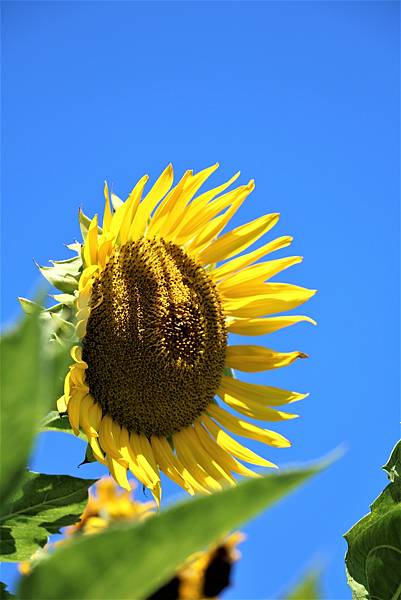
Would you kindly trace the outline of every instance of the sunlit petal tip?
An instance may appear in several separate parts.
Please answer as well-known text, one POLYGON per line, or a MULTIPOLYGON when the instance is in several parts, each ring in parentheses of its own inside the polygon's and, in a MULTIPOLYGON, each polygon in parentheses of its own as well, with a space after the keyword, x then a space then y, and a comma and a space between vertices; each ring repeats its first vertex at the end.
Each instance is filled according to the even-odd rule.
POLYGON ((253 191, 255 187, 255 181, 256 180, 252 179, 248 182, 247 186, 246 186, 249 192, 253 191))
POLYGON ((67 412, 67 403, 66 403, 64 395, 59 398, 58 397, 57 404, 56 402, 58 412, 62 414, 67 412))

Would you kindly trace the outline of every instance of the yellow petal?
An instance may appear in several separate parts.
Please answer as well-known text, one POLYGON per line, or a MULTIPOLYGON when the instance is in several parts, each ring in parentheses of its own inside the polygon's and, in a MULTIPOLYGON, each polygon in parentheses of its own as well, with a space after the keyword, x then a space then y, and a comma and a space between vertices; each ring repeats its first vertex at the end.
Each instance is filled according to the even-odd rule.
POLYGON ((102 448, 107 455, 116 459, 117 460, 121 458, 121 455, 113 435, 113 420, 109 415, 105 415, 102 419, 99 429, 99 440, 102 448))
POLYGON ((127 476, 127 468, 119 463, 116 459, 111 456, 107 456, 107 464, 109 468, 111 474, 115 480, 120 486, 128 491, 131 491, 131 486, 128 481, 127 476))
POLYGON ((130 444, 134 451, 137 458, 137 462, 143 469, 147 475, 151 483, 151 487, 153 487, 160 482, 160 477, 158 471, 156 462, 150 445, 146 437, 142 434, 131 433, 130 438, 130 444))
POLYGON ((110 232, 102 235, 99 241, 98 252, 98 262, 100 269, 104 269, 108 259, 112 252, 114 248, 114 235, 110 232))
POLYGON ((119 232, 119 241, 121 245, 125 244, 129 239, 137 239, 135 222, 137 222, 138 214, 140 208, 140 202, 144 188, 149 178, 147 174, 138 181, 125 203, 125 207, 124 218, 121 224, 119 232))
POLYGON ((89 393, 83 400, 81 404, 81 413, 80 417, 81 421, 81 426, 87 437, 89 439, 92 437, 98 437, 98 433, 99 431, 102 418, 102 411, 100 406, 95 402, 89 393))
POLYGON ((84 390, 77 390, 72 393, 67 406, 69 420, 75 435, 77 436, 79 435, 80 415, 80 410, 81 402, 88 393, 84 390))
POLYGON ((175 457, 166 439, 155 436, 151 436, 151 443, 155 458, 162 471, 173 481, 193 495, 193 486, 188 483, 180 473, 182 472, 183 468, 179 462, 177 457, 175 457), (166 447, 167 444, 168 450, 166 447))
POLYGON ((133 240, 137 239, 143 235, 145 231, 148 222, 151 217, 153 211, 170 189, 173 182, 174 173, 172 165, 170 163, 157 180, 151 189, 140 204, 131 228, 129 238, 133 240))
POLYGON ((173 440, 177 453, 179 459, 199 485, 207 490, 218 491, 222 489, 221 484, 208 474, 199 464, 188 446, 186 441, 182 435, 182 431, 173 435, 173 440))
POLYGON ((65 396, 64 395, 57 399, 57 409, 59 413, 66 413, 67 411, 67 404, 65 400, 65 396))
POLYGON ((220 483, 224 480, 231 485, 235 483, 235 479, 229 474, 229 470, 225 470, 223 466, 218 463, 212 455, 211 457, 200 442, 199 438, 195 431, 192 427, 188 427, 180 432, 183 438, 186 439, 192 454, 194 456, 198 463, 204 470, 209 475, 216 481, 220 483))
POLYGON ((225 451, 231 455, 233 455, 242 460, 251 464, 264 467, 276 467, 276 465, 265 459, 241 444, 224 431, 213 421, 206 415, 202 415, 202 420, 209 431, 214 437, 218 445, 225 451))
POLYGON ((232 205, 221 215, 211 220, 203 229, 186 247, 187 252, 193 256, 198 257, 200 253, 204 248, 209 247, 211 241, 215 239, 221 232, 240 207, 246 198, 243 196, 232 203, 232 205))
POLYGON ((129 433, 126 428, 122 427, 119 434, 119 447, 121 455, 128 464, 130 470, 135 477, 145 486, 149 488, 153 485, 150 479, 139 465, 137 461, 137 457, 130 443, 129 433))
POLYGON ((94 456, 98 462, 102 464, 107 465, 105 457, 100 447, 98 440, 98 438, 94 437, 90 437, 89 439, 89 443, 91 447, 94 456))
POLYGON ((215 164, 207 168, 188 178, 184 185, 182 192, 177 198, 173 208, 170 213, 169 219, 165 223, 159 234, 166 239, 175 241, 175 235, 179 224, 180 224, 187 209, 187 205, 202 185, 218 167, 218 163, 215 164))
POLYGON ((82 360, 82 347, 77 345, 76 345, 71 348, 70 353, 70 354, 72 358, 76 364, 76 366, 78 366, 86 369, 88 366, 86 362, 82 360))
POLYGON ((87 236, 85 240, 84 247, 83 251, 84 263, 86 267, 98 264, 97 263, 97 251, 98 229, 98 219, 96 214, 90 223, 87 236))
MULTIPOLYGON (((185 240, 193 234, 193 232, 198 230, 202 223, 206 223, 203 217, 205 208, 212 199, 230 186, 239 176, 240 172, 238 171, 233 177, 223 184, 203 193, 193 200, 186 210, 182 220, 177 229, 176 234, 176 239, 177 243, 181 243, 185 238, 185 240)), ((224 196, 220 196, 217 200, 220 201, 224 196)))
POLYGON ((175 187, 171 189, 156 209, 148 226, 146 233, 146 237, 150 239, 155 235, 160 233, 165 224, 167 227, 168 216, 173 209, 185 186, 187 181, 191 178, 192 174, 191 170, 186 171, 181 179, 175 187))
POLYGON ((240 195, 234 200, 226 212, 219 216, 211 220, 189 244, 187 244, 187 249, 192 255, 199 256, 203 250, 208 248, 216 242, 212 241, 218 236, 243 203, 256 186, 252 179, 247 185, 242 186, 240 195))
POLYGON ((281 406, 305 399, 309 394, 303 394, 274 387, 244 382, 227 376, 223 376, 221 382, 220 387, 223 392, 245 402, 249 399, 262 405, 277 406, 281 406))
POLYGON ((281 435, 273 431, 261 428, 243 419, 238 418, 224 410, 215 404, 211 404, 208 408, 208 413, 226 428, 233 433, 256 440, 271 446, 279 448, 289 447, 291 445, 289 441, 281 435))
POLYGON ((249 253, 244 254, 225 263, 212 271, 212 276, 215 281, 220 280, 253 263, 270 253, 279 249, 289 246, 294 239, 290 236, 282 236, 249 253))
POLYGON ((212 264, 231 257, 239 253, 261 237, 276 224, 279 218, 279 214, 268 214, 228 232, 213 242, 199 254, 198 259, 204 264, 212 264))
POLYGON ((264 262, 253 265, 244 269, 232 276, 225 279, 218 286, 219 291, 226 296, 235 297, 246 295, 247 289, 252 286, 260 284, 282 271, 298 263, 302 262, 303 258, 299 256, 293 256, 264 262))
MULTIPOLYGON (((95 274, 98 270, 98 265, 92 265, 90 266, 85 268, 82 273, 80 277, 79 284, 79 288, 80 296, 83 291, 94 276, 95 274)), ((85 294, 83 294, 87 297, 88 295, 85 289, 85 294)))
POLYGON ((105 205, 103 217, 103 223, 102 227, 104 232, 108 232, 110 229, 112 218, 112 214, 111 210, 109 192, 107 182, 105 181, 104 185, 104 189, 105 205))
POLYGON ((260 318, 248 319, 244 318, 240 319, 231 318, 227 319, 226 324, 227 329, 229 332, 248 336, 269 334, 284 328, 300 322, 308 322, 316 325, 316 321, 306 316, 288 315, 290 316, 285 316, 266 318, 260 318))
POLYGON ((277 283, 266 283, 259 287, 256 294, 252 294, 251 290, 248 291, 249 295, 244 296, 241 298, 227 298, 221 295, 224 310, 227 315, 231 316, 252 318, 264 315, 287 311, 293 309, 309 300, 317 291, 289 284, 277 283))
POLYGON ((204 448, 207 453, 212 456, 228 471, 235 471, 236 465, 234 460, 230 454, 228 453, 220 446, 217 443, 204 428, 202 424, 198 420, 194 426, 199 442, 204 448))
MULTIPOLYGON (((194 238, 194 241, 189 243, 189 247, 199 247, 206 242, 203 241, 205 234, 203 228, 225 209, 235 203, 239 207, 249 194, 249 186, 240 186, 240 187, 228 193, 221 196, 214 201, 204 206, 199 206, 195 216, 186 226, 181 228, 179 234, 175 233, 175 239, 177 243, 186 243, 194 238)), ((192 204, 187 209, 189 212, 192 204)))
MULTIPOLYGON (((220 463, 225 465, 229 470, 247 477, 259 477, 259 475, 243 465, 232 456, 216 442, 215 438, 210 435, 198 422, 195 426, 197 433, 202 444, 204 445, 205 449, 218 459, 220 463)), ((264 461, 264 466, 274 466, 268 461, 264 461)), ((259 458, 262 462, 265 459, 259 458)))
POLYGON ((226 353, 226 366, 242 371, 251 372, 255 372, 284 367, 289 365, 299 358, 306 358, 309 356, 304 353, 297 351, 287 353, 279 352, 261 346, 239 345, 237 346, 228 346, 226 353))
POLYGON ((276 422, 295 418, 299 415, 288 413, 263 406, 252 400, 248 399, 245 401, 223 391, 220 386, 217 393, 224 402, 233 409, 240 413, 253 419, 276 422))

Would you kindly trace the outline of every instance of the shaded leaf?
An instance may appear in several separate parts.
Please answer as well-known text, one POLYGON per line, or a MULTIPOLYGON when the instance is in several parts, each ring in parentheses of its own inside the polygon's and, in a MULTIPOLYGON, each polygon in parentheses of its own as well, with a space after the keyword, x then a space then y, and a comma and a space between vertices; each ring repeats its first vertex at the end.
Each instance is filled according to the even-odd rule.
POLYGON ((391 482, 371 505, 371 512, 352 527, 345 535, 348 545, 348 550, 346 556, 346 565, 348 580, 352 590, 354 600, 366 597, 373 600, 395 600, 401 598, 401 583, 400 579, 401 565, 401 442, 397 443, 388 462, 383 468, 387 473, 391 482))
MULTIPOLYGON (((41 431, 58 431, 70 434, 75 436, 70 424, 67 414, 61 414, 57 411, 50 411, 42 420, 40 425, 41 431)), ((85 441, 87 441, 85 434, 81 432, 79 438, 85 441)))
POLYGON ((21 580, 18 597, 25 599, 94 599, 98 600, 114 598, 139 600, 146 597, 165 583, 183 561, 194 552, 203 549, 257 514, 299 486, 328 465, 328 460, 307 467, 271 474, 256 480, 244 481, 237 486, 206 497, 199 497, 176 505, 139 524, 121 524, 96 535, 82 537, 61 548, 46 561, 38 565, 29 576, 21 580))
POLYGON ((5 600, 14 599, 15 597, 14 595, 9 592, 6 588, 6 585, 2 582, 0 580, 0 598, 1 600, 5 600))
POLYGON ((86 504, 88 496, 88 489, 96 480, 77 478, 65 475, 49 475, 27 472, 21 487, 11 500, 5 514, 0 517, 1 536, 0 541, 1 561, 17 561, 30 559, 33 554, 39 547, 43 547, 47 542, 49 535, 60 532, 60 528, 77 522, 86 504))

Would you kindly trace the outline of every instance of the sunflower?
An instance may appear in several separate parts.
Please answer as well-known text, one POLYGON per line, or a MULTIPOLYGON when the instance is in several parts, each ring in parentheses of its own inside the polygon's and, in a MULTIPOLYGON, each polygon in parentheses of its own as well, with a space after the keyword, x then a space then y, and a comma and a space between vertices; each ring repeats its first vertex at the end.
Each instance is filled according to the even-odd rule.
POLYGON ((235 475, 253 476, 258 475, 240 461, 263 467, 277 466, 241 444, 232 434, 259 441, 276 448, 288 447, 291 443, 279 433, 260 427, 249 420, 284 421, 298 416, 281 410, 282 406, 304 398, 305 394, 237 380, 231 371, 255 372, 284 367, 307 355, 299 351, 281 352, 256 345, 228 345, 228 333, 252 336, 270 333, 301 321, 314 322, 308 316, 269 316, 295 308, 309 299, 316 291, 289 284, 269 281, 273 276, 303 260, 298 256, 259 262, 261 258, 290 244, 292 237, 279 237, 252 251, 246 250, 277 223, 279 214, 267 214, 223 234, 223 229, 254 188, 254 181, 226 192, 239 173, 221 185, 197 195, 199 189, 217 168, 217 164, 195 174, 189 170, 173 187, 173 167, 169 165, 145 195, 144 190, 149 176, 142 177, 124 202, 104 188, 105 206, 101 225, 96 214, 91 220, 80 214, 83 244, 70 246, 78 252, 74 264, 75 276, 70 278, 68 262, 54 264, 68 284, 70 293, 58 296, 59 301, 74 307, 76 340, 71 352, 72 362, 65 380, 63 397, 58 402, 59 412, 66 412, 76 435, 83 431, 96 459, 107 467, 118 484, 128 490, 127 470, 150 490, 159 504, 161 495, 160 470, 191 494, 212 492, 235 483, 235 475))

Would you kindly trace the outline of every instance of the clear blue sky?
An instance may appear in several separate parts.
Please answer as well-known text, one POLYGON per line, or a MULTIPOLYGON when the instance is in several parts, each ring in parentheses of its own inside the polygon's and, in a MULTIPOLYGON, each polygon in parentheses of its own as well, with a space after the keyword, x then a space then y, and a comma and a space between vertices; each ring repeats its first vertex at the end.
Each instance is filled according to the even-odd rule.
MULTIPOLYGON (((11 321, 20 313, 15 297, 33 295, 39 279, 31 257, 41 262, 68 256, 64 245, 80 235, 76 219, 79 205, 91 215, 101 207, 103 182, 106 178, 123 197, 145 171, 154 178, 170 160, 179 175, 187 168, 200 169, 219 160, 222 170, 213 176, 214 183, 241 169, 243 182, 255 177, 256 190, 234 219, 235 225, 270 211, 282 212, 276 235, 294 234, 293 253, 305 255, 305 262, 288 273, 288 281, 320 289, 305 310, 319 322, 319 326, 299 325, 262 339, 266 345, 282 350, 303 349, 311 358, 279 372, 251 375, 248 379, 312 393, 298 408, 303 418, 278 427, 295 442, 291 449, 266 453, 281 464, 307 461, 323 455, 342 442, 350 448, 345 457, 322 476, 249 524, 241 562, 236 569, 235 587, 225 595, 227 599, 271 599, 316 556, 326 563, 324 582, 326 598, 340 600, 351 597, 344 580, 343 559, 346 547, 341 535, 364 513, 387 480, 380 470, 399 434, 398 398, 399 214, 398 204, 399 116, 399 3, 393 2, 3 2, 3 274, 3 322, 11 321)), ((34 469, 86 476, 101 475, 100 466, 75 468, 82 458, 83 443, 66 435, 46 434, 39 443, 33 462, 34 469)), ((9 582, 15 570, 7 565, 3 577, 9 582)), ((179 492, 171 485, 167 497, 179 492)))

